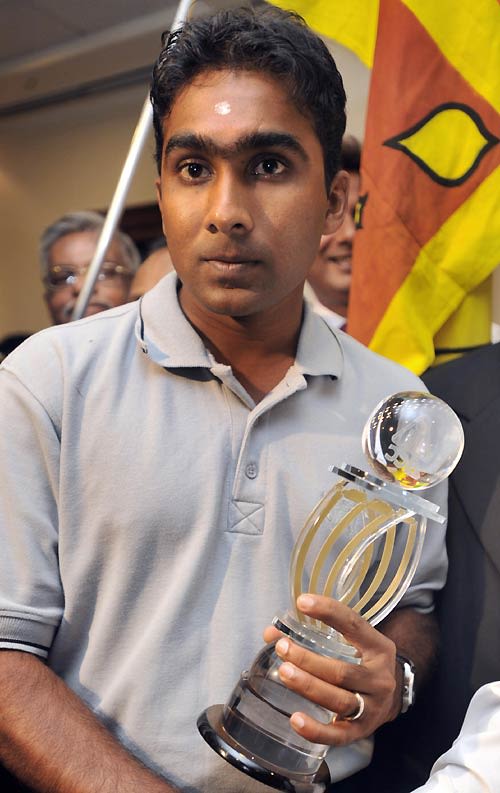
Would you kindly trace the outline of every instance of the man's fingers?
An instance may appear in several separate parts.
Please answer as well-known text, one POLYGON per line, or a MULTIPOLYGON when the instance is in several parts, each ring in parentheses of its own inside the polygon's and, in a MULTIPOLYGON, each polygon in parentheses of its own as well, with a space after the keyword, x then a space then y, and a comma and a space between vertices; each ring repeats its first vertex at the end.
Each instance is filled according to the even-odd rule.
POLYGON ((313 704, 309 710, 304 702, 304 712, 295 712, 291 718, 291 725, 302 736, 313 742, 334 745, 343 745, 372 734, 379 726, 390 718, 394 708, 396 687, 394 642, 374 628, 350 608, 330 598, 309 594, 298 597, 297 605, 301 612, 334 628, 359 650, 362 660, 359 664, 320 655, 281 634, 274 628, 268 627, 265 632, 266 641, 275 641, 275 651, 282 661, 278 674, 283 684, 313 704), (315 712, 315 704, 336 715, 332 723, 324 724, 325 716, 315 712))
POLYGON ((282 660, 300 668, 304 672, 340 689, 364 692, 370 690, 370 674, 364 666, 326 657, 310 651, 294 643, 286 637, 282 637, 276 644, 275 651, 282 660))
POLYGON ((267 626, 263 633, 263 638, 266 643, 270 643, 275 641, 279 639, 283 634, 273 626, 267 626))
POLYGON ((355 693, 325 681, 288 662, 280 665, 279 672, 280 678, 288 688, 297 692, 309 701, 317 704, 343 718, 356 712, 358 708, 358 700, 355 693))
POLYGON ((290 717, 290 722, 294 730, 300 735, 313 743, 335 746, 343 746, 351 743, 354 741, 366 736, 366 732, 358 722, 338 721, 334 718, 332 722, 325 724, 317 721, 306 714, 307 713, 297 712, 290 717))
POLYGON ((319 620, 339 631, 345 638, 361 651, 362 655, 367 651, 378 650, 389 640, 351 609, 343 604, 328 597, 319 595, 303 594, 297 600, 297 606, 302 613, 319 620))

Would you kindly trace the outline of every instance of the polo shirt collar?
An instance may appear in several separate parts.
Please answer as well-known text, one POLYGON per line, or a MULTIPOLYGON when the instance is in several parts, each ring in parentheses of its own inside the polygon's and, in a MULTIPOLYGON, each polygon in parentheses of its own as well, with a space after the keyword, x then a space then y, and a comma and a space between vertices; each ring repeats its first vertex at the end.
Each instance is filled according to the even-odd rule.
MULTIPOLYGON (((213 357, 206 348, 201 338, 186 318, 179 304, 177 293, 177 275, 173 272, 166 276, 139 301, 139 313, 135 330, 137 341, 144 353, 157 364, 166 368, 192 368, 201 367, 212 370, 214 363, 213 357)), ((297 372, 305 376, 328 375, 334 377, 341 377, 343 365, 343 357, 340 334, 305 303, 303 322, 294 367, 297 372)))
POLYGON ((343 366, 342 333, 337 331, 333 326, 329 324, 327 319, 319 315, 305 301, 303 320, 296 357, 295 366, 304 375, 316 376, 327 375, 338 378, 342 375, 343 366))
POLYGON ((139 303, 139 316, 136 326, 136 336, 143 351, 156 363, 165 368, 194 368, 199 367, 212 368, 212 359, 201 338, 186 318, 179 304, 177 293, 177 275, 173 271, 160 280, 156 286, 145 294, 139 303))

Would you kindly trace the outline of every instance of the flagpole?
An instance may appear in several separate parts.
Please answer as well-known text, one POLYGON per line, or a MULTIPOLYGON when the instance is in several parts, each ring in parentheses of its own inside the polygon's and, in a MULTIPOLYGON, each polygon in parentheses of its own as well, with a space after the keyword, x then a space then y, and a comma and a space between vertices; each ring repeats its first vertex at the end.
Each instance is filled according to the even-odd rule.
MULTIPOLYGON (((75 306, 71 320, 78 320, 84 315, 107 250, 118 225, 129 188, 151 128, 152 120, 152 108, 148 94, 145 101, 126 157, 120 177, 108 210, 93 258, 89 266, 85 280, 75 306)), ((183 26, 187 18, 193 0, 180 0, 171 29, 171 33, 183 26)))

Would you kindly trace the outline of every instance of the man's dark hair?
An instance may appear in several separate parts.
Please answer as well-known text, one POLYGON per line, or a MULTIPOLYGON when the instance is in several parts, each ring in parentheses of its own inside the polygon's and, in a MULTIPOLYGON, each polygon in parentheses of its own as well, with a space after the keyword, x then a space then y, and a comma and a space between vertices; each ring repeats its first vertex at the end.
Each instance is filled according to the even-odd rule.
POLYGON ((341 77, 327 48, 318 36, 310 30, 299 15, 274 8, 259 9, 242 8, 230 10, 222 10, 210 17, 189 22, 180 30, 170 35, 164 34, 164 45, 153 71, 151 95, 156 143, 156 162, 160 172, 163 143, 162 121, 170 114, 174 101, 183 87, 188 84, 201 72, 209 70, 245 70, 265 73, 275 78, 288 89, 291 100, 300 111, 310 119, 322 147, 324 156, 325 181, 328 191, 332 179, 339 168, 341 140, 345 129, 345 93, 341 77))
POLYGON ((2 362, 11 352, 31 335, 31 333, 19 333, 13 334, 6 336, 0 340, 0 362, 2 362))
POLYGON ((361 143, 352 135, 345 135, 342 141, 340 159, 340 167, 352 173, 360 173, 361 151, 361 143))

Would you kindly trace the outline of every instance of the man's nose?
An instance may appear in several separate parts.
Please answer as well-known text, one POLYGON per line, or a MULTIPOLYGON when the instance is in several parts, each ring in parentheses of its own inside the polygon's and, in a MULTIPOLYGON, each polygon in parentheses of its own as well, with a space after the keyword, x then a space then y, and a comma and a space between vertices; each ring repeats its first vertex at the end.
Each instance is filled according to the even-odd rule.
POLYGON ((249 188, 244 184, 243 180, 231 173, 222 173, 215 178, 208 197, 208 207, 206 219, 206 228, 212 233, 220 232, 224 234, 245 234, 253 229, 253 221, 251 207, 251 198, 249 188))
MULTIPOLYGON (((72 287, 73 292, 75 295, 79 295, 82 289, 86 279, 87 273, 87 268, 78 271, 75 275, 74 282, 73 280, 72 287)), ((94 292, 96 287, 95 283, 92 291, 94 292)))
POLYGON ((352 214, 349 210, 344 217, 343 221, 336 234, 337 242, 341 242, 349 244, 352 244, 356 230, 355 222, 352 214))

